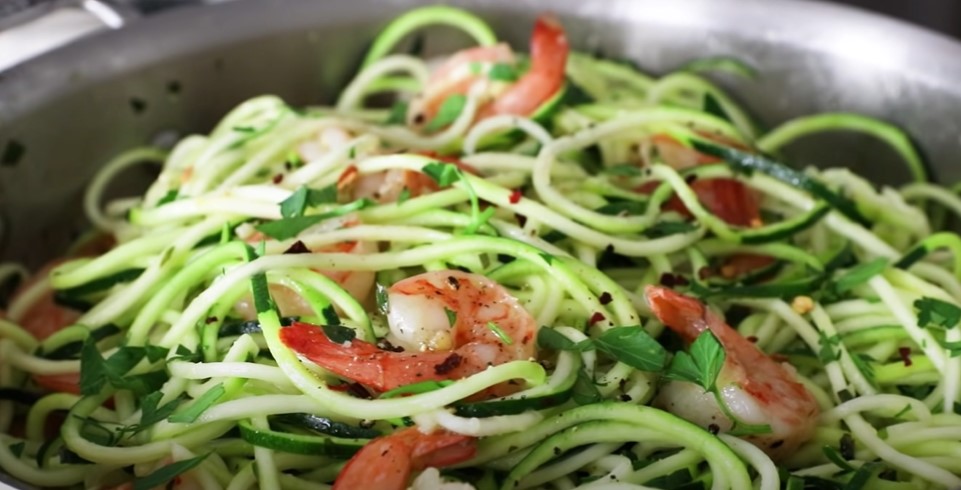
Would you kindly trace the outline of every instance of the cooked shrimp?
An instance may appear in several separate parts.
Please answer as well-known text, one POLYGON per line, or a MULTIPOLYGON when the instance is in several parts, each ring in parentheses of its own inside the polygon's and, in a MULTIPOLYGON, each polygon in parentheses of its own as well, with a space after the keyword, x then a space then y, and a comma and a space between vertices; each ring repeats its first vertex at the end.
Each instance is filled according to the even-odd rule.
POLYGON ((472 48, 455 54, 432 74, 421 96, 414 100, 410 107, 409 116, 413 125, 419 125, 431 120, 447 97, 456 94, 465 94, 476 84, 483 86, 478 92, 482 93, 477 120, 500 114, 530 116, 561 89, 564 85, 566 64, 569 48, 565 32, 557 20, 553 16, 545 15, 537 18, 531 38, 531 68, 514 82, 488 79, 487 72, 494 64, 515 64, 515 56, 507 45, 500 44, 493 46, 472 48))
POLYGON ((409 197, 416 197, 436 191, 439 187, 432 178, 423 173, 405 169, 393 169, 360 176, 354 181, 352 187, 352 199, 368 198, 381 203, 389 203, 398 201, 401 193, 405 188, 409 193, 409 197))
POLYGON ((81 312, 58 304, 55 299, 55 292, 47 280, 51 271, 66 260, 61 259, 53 261, 47 264, 34 275, 32 279, 19 287, 11 300, 11 305, 15 305, 23 300, 30 303, 16 308, 16 312, 8 312, 8 318, 21 326, 38 340, 43 340, 67 326, 72 325, 81 316, 81 312))
MULTIPOLYGON (((812 437, 819 413, 818 405, 811 394, 797 380, 792 368, 771 359, 697 300, 661 287, 647 286, 646 295, 653 311, 659 320, 687 341, 693 341, 702 331, 711 330, 725 350, 726 359, 716 382, 722 398, 731 414, 745 424, 770 425, 771 433, 743 437, 775 459, 790 455, 803 443, 812 437)), ((704 427, 715 426, 722 431, 731 430, 733 423, 718 406, 714 396, 693 383, 673 381, 663 387, 655 400, 655 404, 685 419, 704 427)))
MULTIPOLYGON (((338 284, 354 298, 363 304, 369 303, 375 280, 375 272, 368 271, 316 270, 338 284)), ((285 316, 311 316, 317 314, 301 296, 288 287, 277 284, 269 284, 269 291, 281 314, 285 316)), ((370 254, 378 252, 377 243, 365 241, 348 241, 311 249, 301 249, 299 253, 330 253, 370 254)), ((340 218, 329 220, 321 224, 318 232, 354 226, 360 223, 355 215, 347 215, 340 218)), ((255 319, 257 315, 251 296, 246 295, 236 303, 234 309, 242 318, 250 320, 255 319)), ((255 243, 267 237, 257 232, 243 238, 246 242, 255 243)))
POLYGON ((319 159, 332 150, 343 146, 348 143, 353 136, 350 132, 341 128, 335 126, 326 127, 320 131, 315 138, 305 141, 298 146, 298 152, 304 162, 308 162, 319 159))
MULTIPOLYGON (((342 344, 330 341, 320 328, 306 324, 295 324, 281 331, 281 338, 287 346, 329 371, 380 391, 384 391, 420 381, 457 379, 474 374, 494 365, 533 357, 537 322, 503 287, 480 275, 451 270, 425 273, 399 281, 388 289, 390 342, 406 351, 394 352, 382 350, 371 344, 357 340, 342 344)), ((491 394, 504 394, 511 391, 511 386, 497 387, 491 394)))
MULTIPOLYGON (((434 179, 421 172, 404 169, 392 169, 384 171, 359 176, 355 173, 347 179, 342 178, 339 184, 344 189, 349 189, 353 199, 369 198, 382 203, 397 202, 402 191, 407 190, 410 197, 416 197, 437 191, 439 187, 434 179)), ((442 162, 456 165, 461 171, 475 175, 480 175, 478 170, 455 157, 439 155, 435 152, 427 151, 422 154, 442 162)))
POLYGON ((412 472, 424 470, 429 467, 444 467, 464 461, 472 457, 477 450, 474 437, 460 435, 441 430, 425 435, 416 427, 411 427, 386 436, 375 439, 364 446, 358 453, 354 455, 341 471, 333 486, 334 490, 355 489, 402 490, 408 488, 412 472))
MULTIPOLYGON (((702 205, 710 212, 729 224, 745 227, 752 227, 761 224, 760 209, 757 194, 737 180, 726 178, 715 178, 713 179, 699 179, 689 183, 702 205)), ((700 165, 719 163, 719 159, 698 152, 681 144, 673 137, 663 134, 657 134, 650 138, 661 160, 676 170, 683 170, 700 165)), ((665 205, 665 209, 675 211, 687 217, 691 217, 690 212, 677 196, 673 196, 665 205)), ((641 193, 652 193, 660 182, 649 182, 637 189, 641 193)), ((728 145, 739 146, 732 142, 724 141, 728 145)))

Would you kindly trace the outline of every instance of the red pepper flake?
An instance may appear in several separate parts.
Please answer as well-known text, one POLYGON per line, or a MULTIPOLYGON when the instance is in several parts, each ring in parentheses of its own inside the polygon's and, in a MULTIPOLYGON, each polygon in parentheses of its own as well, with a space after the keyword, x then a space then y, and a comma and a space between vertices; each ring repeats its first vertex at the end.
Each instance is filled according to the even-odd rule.
POLYGON ((606 318, 602 313, 598 312, 594 312, 590 318, 589 321, 589 325, 593 325, 606 319, 606 318))
POLYGON ((509 198, 509 202, 512 204, 515 204, 519 203, 523 195, 520 189, 514 189, 511 194, 509 198))
POLYGON ((599 302, 603 305, 607 305, 608 304, 612 301, 612 297, 610 293, 608 292, 603 292, 598 298, 599 302))
POLYGON ((745 339, 752 343, 757 343, 758 339, 759 340, 757 336, 755 336, 751 335, 753 336, 749 336, 745 339))
POLYGON ((205 319, 205 324, 210 324, 214 323, 218 321, 218 318, 215 316, 210 316, 205 319))
POLYGON ((527 217, 524 215, 517 213, 515 213, 515 219, 518 224, 518 226, 523 227, 524 227, 527 221, 527 217))
POLYGON ((910 367, 913 363, 910 357, 911 349, 908 347, 901 347, 897 350, 902 360, 905 367, 910 367))
POLYGON ((273 176, 272 180, 274 184, 280 184, 284 179, 284 174, 277 174, 273 176))

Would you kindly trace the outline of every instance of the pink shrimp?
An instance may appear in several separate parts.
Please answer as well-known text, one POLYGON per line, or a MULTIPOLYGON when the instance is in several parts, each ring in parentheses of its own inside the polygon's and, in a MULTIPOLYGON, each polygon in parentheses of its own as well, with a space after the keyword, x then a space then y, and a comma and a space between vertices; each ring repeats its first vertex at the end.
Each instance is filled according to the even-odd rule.
POLYGON ((441 430, 425 435, 416 427, 411 427, 374 440, 364 446, 347 464, 341 471, 333 486, 334 490, 369 488, 381 490, 402 490, 408 488, 412 472, 420 471, 428 467, 444 467, 464 461, 473 457, 476 451, 475 438, 441 430))
MULTIPOLYGON (((792 368, 773 360, 697 300, 662 287, 648 286, 645 292, 655 316, 663 323, 687 341, 692 341, 703 331, 710 330, 724 348, 726 355, 725 363, 718 377, 717 384, 727 408, 739 421, 750 424, 769 425, 772 432, 743 437, 775 459, 791 454, 802 444, 812 437, 819 413, 818 405, 809 391, 798 382, 792 368)), ((664 385, 654 403, 685 419, 705 427, 716 425, 723 432, 731 429, 733 422, 722 411, 713 396, 692 383, 674 381, 664 385)))
MULTIPOLYGON (((369 271, 317 270, 322 274, 337 283, 354 298, 363 304, 372 302, 371 296, 375 279, 375 272, 369 271)), ((288 287, 277 284, 269 284, 269 291, 281 314, 285 316, 313 316, 317 314, 304 298, 288 287)), ((301 242, 299 250, 293 250, 289 253, 331 253, 370 254, 378 251, 376 243, 367 241, 347 241, 308 250, 301 242)), ((246 295, 235 304, 235 311, 244 319, 254 319, 257 315, 250 295, 246 295)), ((354 226, 360 222, 354 217, 348 216, 343 218, 331 221, 326 225, 333 229, 354 226)), ((252 244, 267 238, 257 233, 245 239, 252 244)))
MULTIPOLYGON (((281 330, 281 338, 288 347, 324 368, 340 376, 353 380, 381 392, 420 381, 457 379, 477 373, 490 366, 533 357, 537 326, 535 320, 503 287, 480 275, 451 270, 428 272, 399 281, 388 289, 390 340, 394 345, 404 348, 406 352, 393 352, 379 349, 372 344, 357 340, 344 344, 333 342, 316 326, 300 323, 281 330)), ((498 386, 489 393, 498 396, 513 391, 511 386, 498 386)))
POLYGON ((550 15, 542 15, 536 20, 530 43, 531 68, 516 81, 506 85, 488 80, 485 72, 477 66, 514 63, 514 55, 506 44, 473 48, 459 52, 453 56, 431 75, 421 99, 410 106, 414 124, 418 124, 431 120, 445 100, 453 94, 466 94, 475 83, 486 84, 476 120, 502 114, 530 116, 563 87, 569 47, 565 32, 557 19, 550 15))

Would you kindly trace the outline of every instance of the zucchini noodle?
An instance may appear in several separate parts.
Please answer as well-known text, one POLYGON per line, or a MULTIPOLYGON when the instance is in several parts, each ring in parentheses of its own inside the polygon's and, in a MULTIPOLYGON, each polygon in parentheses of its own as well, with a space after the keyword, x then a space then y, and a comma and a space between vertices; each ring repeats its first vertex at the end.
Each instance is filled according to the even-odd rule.
POLYGON ((961 489, 961 237, 942 226, 948 213, 961 217, 958 190, 930 183, 924 161, 906 133, 886 122, 843 112, 803 116, 765 131, 737 101, 708 79, 709 71, 728 71, 751 79, 765 74, 731 57, 695 60, 659 78, 624 63, 570 51, 560 26, 548 17, 537 19, 530 56, 511 51, 479 17, 456 8, 434 6, 406 12, 383 30, 333 107, 294 108, 272 95, 242 102, 207 135, 186 136, 173 149, 135 148, 106 163, 90 183, 82 204, 96 232, 32 277, 19 263, 0 264, 0 287, 22 281, 0 313, 0 469, 37 487, 138 488, 318 489, 390 484, 395 488, 674 488, 790 490, 813 488, 914 490, 961 489), (824 131, 862 131, 895 151, 915 181, 899 189, 879 188, 845 169, 799 169, 768 154, 824 131), (461 30, 475 46, 435 62, 395 49, 430 24, 461 30), (160 162, 160 175, 141 196, 104 203, 106 191, 120 172, 142 162, 160 162), (784 429, 764 411, 760 420, 751 403, 790 413, 794 404, 775 384, 788 383, 810 399, 811 411, 793 413, 787 435, 769 445, 763 438, 784 429), (686 302, 667 307, 653 293, 673 289, 708 306, 690 320, 704 332, 693 340, 673 318, 692 318, 686 302), (440 331, 412 352, 405 335, 423 336, 434 320, 424 302, 444 300, 440 331), (785 371, 743 365, 730 386, 721 384, 745 349, 785 371), (416 296, 403 288, 445 275, 449 288, 416 296), (509 314, 483 321, 489 309, 517 303, 509 314), (503 357, 490 361, 464 346, 476 344, 503 357), (444 354, 444 361, 421 373, 421 358, 444 354), (465 301, 473 289, 503 298, 465 301), (733 330, 714 330, 713 315, 719 314, 733 330), (738 405, 731 389, 752 395, 752 402, 738 405))

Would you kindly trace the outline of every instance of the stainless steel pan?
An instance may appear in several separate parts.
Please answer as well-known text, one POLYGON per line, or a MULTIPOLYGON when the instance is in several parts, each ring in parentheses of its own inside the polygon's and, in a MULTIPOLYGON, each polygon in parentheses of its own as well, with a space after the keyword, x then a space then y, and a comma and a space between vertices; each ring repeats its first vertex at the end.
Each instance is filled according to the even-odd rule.
MULTIPOLYGON (((249 0, 204 7, 185 8, 130 23, 128 27, 89 38, 0 74, 0 154, 23 148, 20 159, 4 158, 0 168, 0 257, 36 264, 57 251, 85 227, 78 205, 82 190, 97 166, 119 151, 155 140, 158 136, 206 130, 233 105, 250 96, 275 92, 295 104, 331 101, 353 73, 369 41, 386 20, 419 2, 412 0, 377 1, 249 0)), ((554 0, 464 0, 453 2, 481 13, 509 42, 524 46, 535 14, 549 8, 562 16, 576 48, 631 59, 650 72, 667 71, 694 57, 732 54, 757 67, 763 76, 757 81, 722 80, 766 125, 815 111, 855 111, 889 119, 909 129, 927 152, 940 179, 951 182, 961 177, 961 168, 956 165, 961 104, 961 44, 896 21, 847 8, 807 1, 771 0, 554 0)), ((866 139, 827 139, 794 152, 807 161, 845 164, 885 182, 897 182, 906 176, 885 152, 866 139)), ((426 38, 429 51, 443 52, 460 47, 465 39, 439 28, 426 38)))

